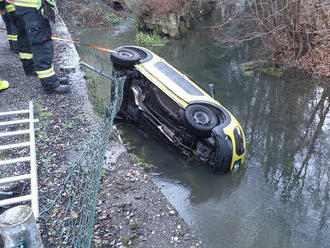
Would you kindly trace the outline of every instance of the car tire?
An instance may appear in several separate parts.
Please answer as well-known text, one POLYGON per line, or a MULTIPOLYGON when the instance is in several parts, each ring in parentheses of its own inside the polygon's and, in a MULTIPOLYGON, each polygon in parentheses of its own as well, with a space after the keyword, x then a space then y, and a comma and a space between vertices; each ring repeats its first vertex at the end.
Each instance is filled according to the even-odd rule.
POLYGON ((116 66, 124 68, 131 68, 140 61, 141 57, 137 52, 130 49, 122 48, 121 48, 117 50, 117 53, 113 52, 110 56, 110 59, 113 63, 116 66))
POLYGON ((122 48, 132 50, 136 52, 141 56, 140 63, 144 63, 149 61, 153 59, 153 57, 152 53, 148 50, 142 47, 134 46, 121 46, 123 47, 119 47, 115 50, 122 48))
POLYGON ((232 152, 233 154, 232 147, 232 143, 230 139, 231 138, 226 138, 226 136, 220 137, 222 136, 216 136, 215 141, 215 149, 212 157, 210 161, 210 164, 212 169, 214 173, 226 173, 230 171, 230 169, 232 161, 232 152))
POLYGON ((205 136, 209 135, 212 129, 217 125, 219 121, 217 115, 213 112, 211 108, 204 105, 196 104, 192 104, 187 107, 185 111, 185 118, 187 122, 189 127, 191 128, 193 132, 200 136, 205 136))

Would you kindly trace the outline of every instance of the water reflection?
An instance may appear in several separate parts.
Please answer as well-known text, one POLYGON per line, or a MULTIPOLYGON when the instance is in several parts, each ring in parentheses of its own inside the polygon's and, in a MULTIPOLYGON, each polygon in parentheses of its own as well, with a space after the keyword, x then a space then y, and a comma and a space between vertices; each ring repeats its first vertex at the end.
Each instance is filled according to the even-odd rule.
POLYGON ((249 164, 263 170, 265 183, 272 188, 273 198, 281 202, 279 212, 284 208, 289 209, 290 215, 289 220, 290 232, 289 247, 327 247, 329 242, 329 225, 328 221, 329 211, 329 184, 328 180, 329 174, 329 90, 315 85, 298 74, 287 75, 281 80, 266 80, 257 77, 246 90, 247 94, 251 95, 251 101, 247 106, 244 125, 249 146, 249 164))
MULTIPOLYGON (((205 89, 210 82, 216 83, 217 97, 240 121, 246 134, 248 149, 246 165, 236 172, 228 175, 213 175, 207 166, 195 161, 185 161, 169 147, 161 144, 153 138, 128 125, 123 127, 138 149, 137 153, 156 166, 153 171, 156 182, 185 219, 201 236, 208 247, 329 247, 330 239, 329 203, 330 149, 330 89, 315 84, 301 72, 288 72, 280 79, 259 75, 252 78, 242 77, 238 64, 251 60, 256 52, 253 45, 238 49, 221 49, 210 43, 203 27, 199 30, 192 32, 183 40, 170 42, 166 47, 153 49, 175 66, 203 84, 205 89)), ((99 37, 107 37, 108 47, 115 47, 120 43, 131 44, 131 32, 114 37, 103 32, 99 37)), ((105 69, 109 67, 108 57, 98 60, 105 69)), ((98 39, 94 32, 90 39, 98 39)), ((86 58, 94 57, 86 53, 86 58)))

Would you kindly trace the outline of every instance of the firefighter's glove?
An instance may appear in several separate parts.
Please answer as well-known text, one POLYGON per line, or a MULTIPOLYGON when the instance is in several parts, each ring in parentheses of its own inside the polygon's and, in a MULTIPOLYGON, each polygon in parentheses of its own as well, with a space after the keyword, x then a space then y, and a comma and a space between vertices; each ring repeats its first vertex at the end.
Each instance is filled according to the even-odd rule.
POLYGON ((55 12, 56 8, 56 4, 55 0, 42 0, 42 6, 40 11, 44 18, 49 20, 50 22, 55 23, 55 16, 56 16, 55 12))

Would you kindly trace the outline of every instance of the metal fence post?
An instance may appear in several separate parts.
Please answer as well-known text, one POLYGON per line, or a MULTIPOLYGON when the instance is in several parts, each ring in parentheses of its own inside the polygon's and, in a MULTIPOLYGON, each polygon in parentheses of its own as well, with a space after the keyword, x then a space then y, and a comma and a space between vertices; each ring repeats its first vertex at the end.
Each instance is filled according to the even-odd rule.
POLYGON ((4 212, 0 217, 0 231, 4 242, 5 248, 11 248, 16 247, 23 239, 25 248, 44 248, 41 238, 32 210, 29 206, 25 205, 20 206, 14 207, 4 212))

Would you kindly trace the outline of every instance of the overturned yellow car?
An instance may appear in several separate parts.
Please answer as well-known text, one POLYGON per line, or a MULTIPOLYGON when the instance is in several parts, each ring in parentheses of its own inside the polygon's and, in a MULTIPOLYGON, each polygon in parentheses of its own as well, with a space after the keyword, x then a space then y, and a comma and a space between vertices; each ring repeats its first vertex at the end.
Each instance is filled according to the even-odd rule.
POLYGON ((118 117, 130 122, 138 123, 144 130, 152 130, 159 134, 176 147, 183 154, 189 156, 193 155, 208 163, 214 172, 227 172, 239 167, 243 164, 246 151, 245 136, 239 123, 230 112, 189 78, 158 56, 145 48, 134 46, 124 46, 116 49, 117 53, 111 53, 110 59, 113 63, 113 69, 114 75, 119 77, 126 76, 123 101, 118 117))

